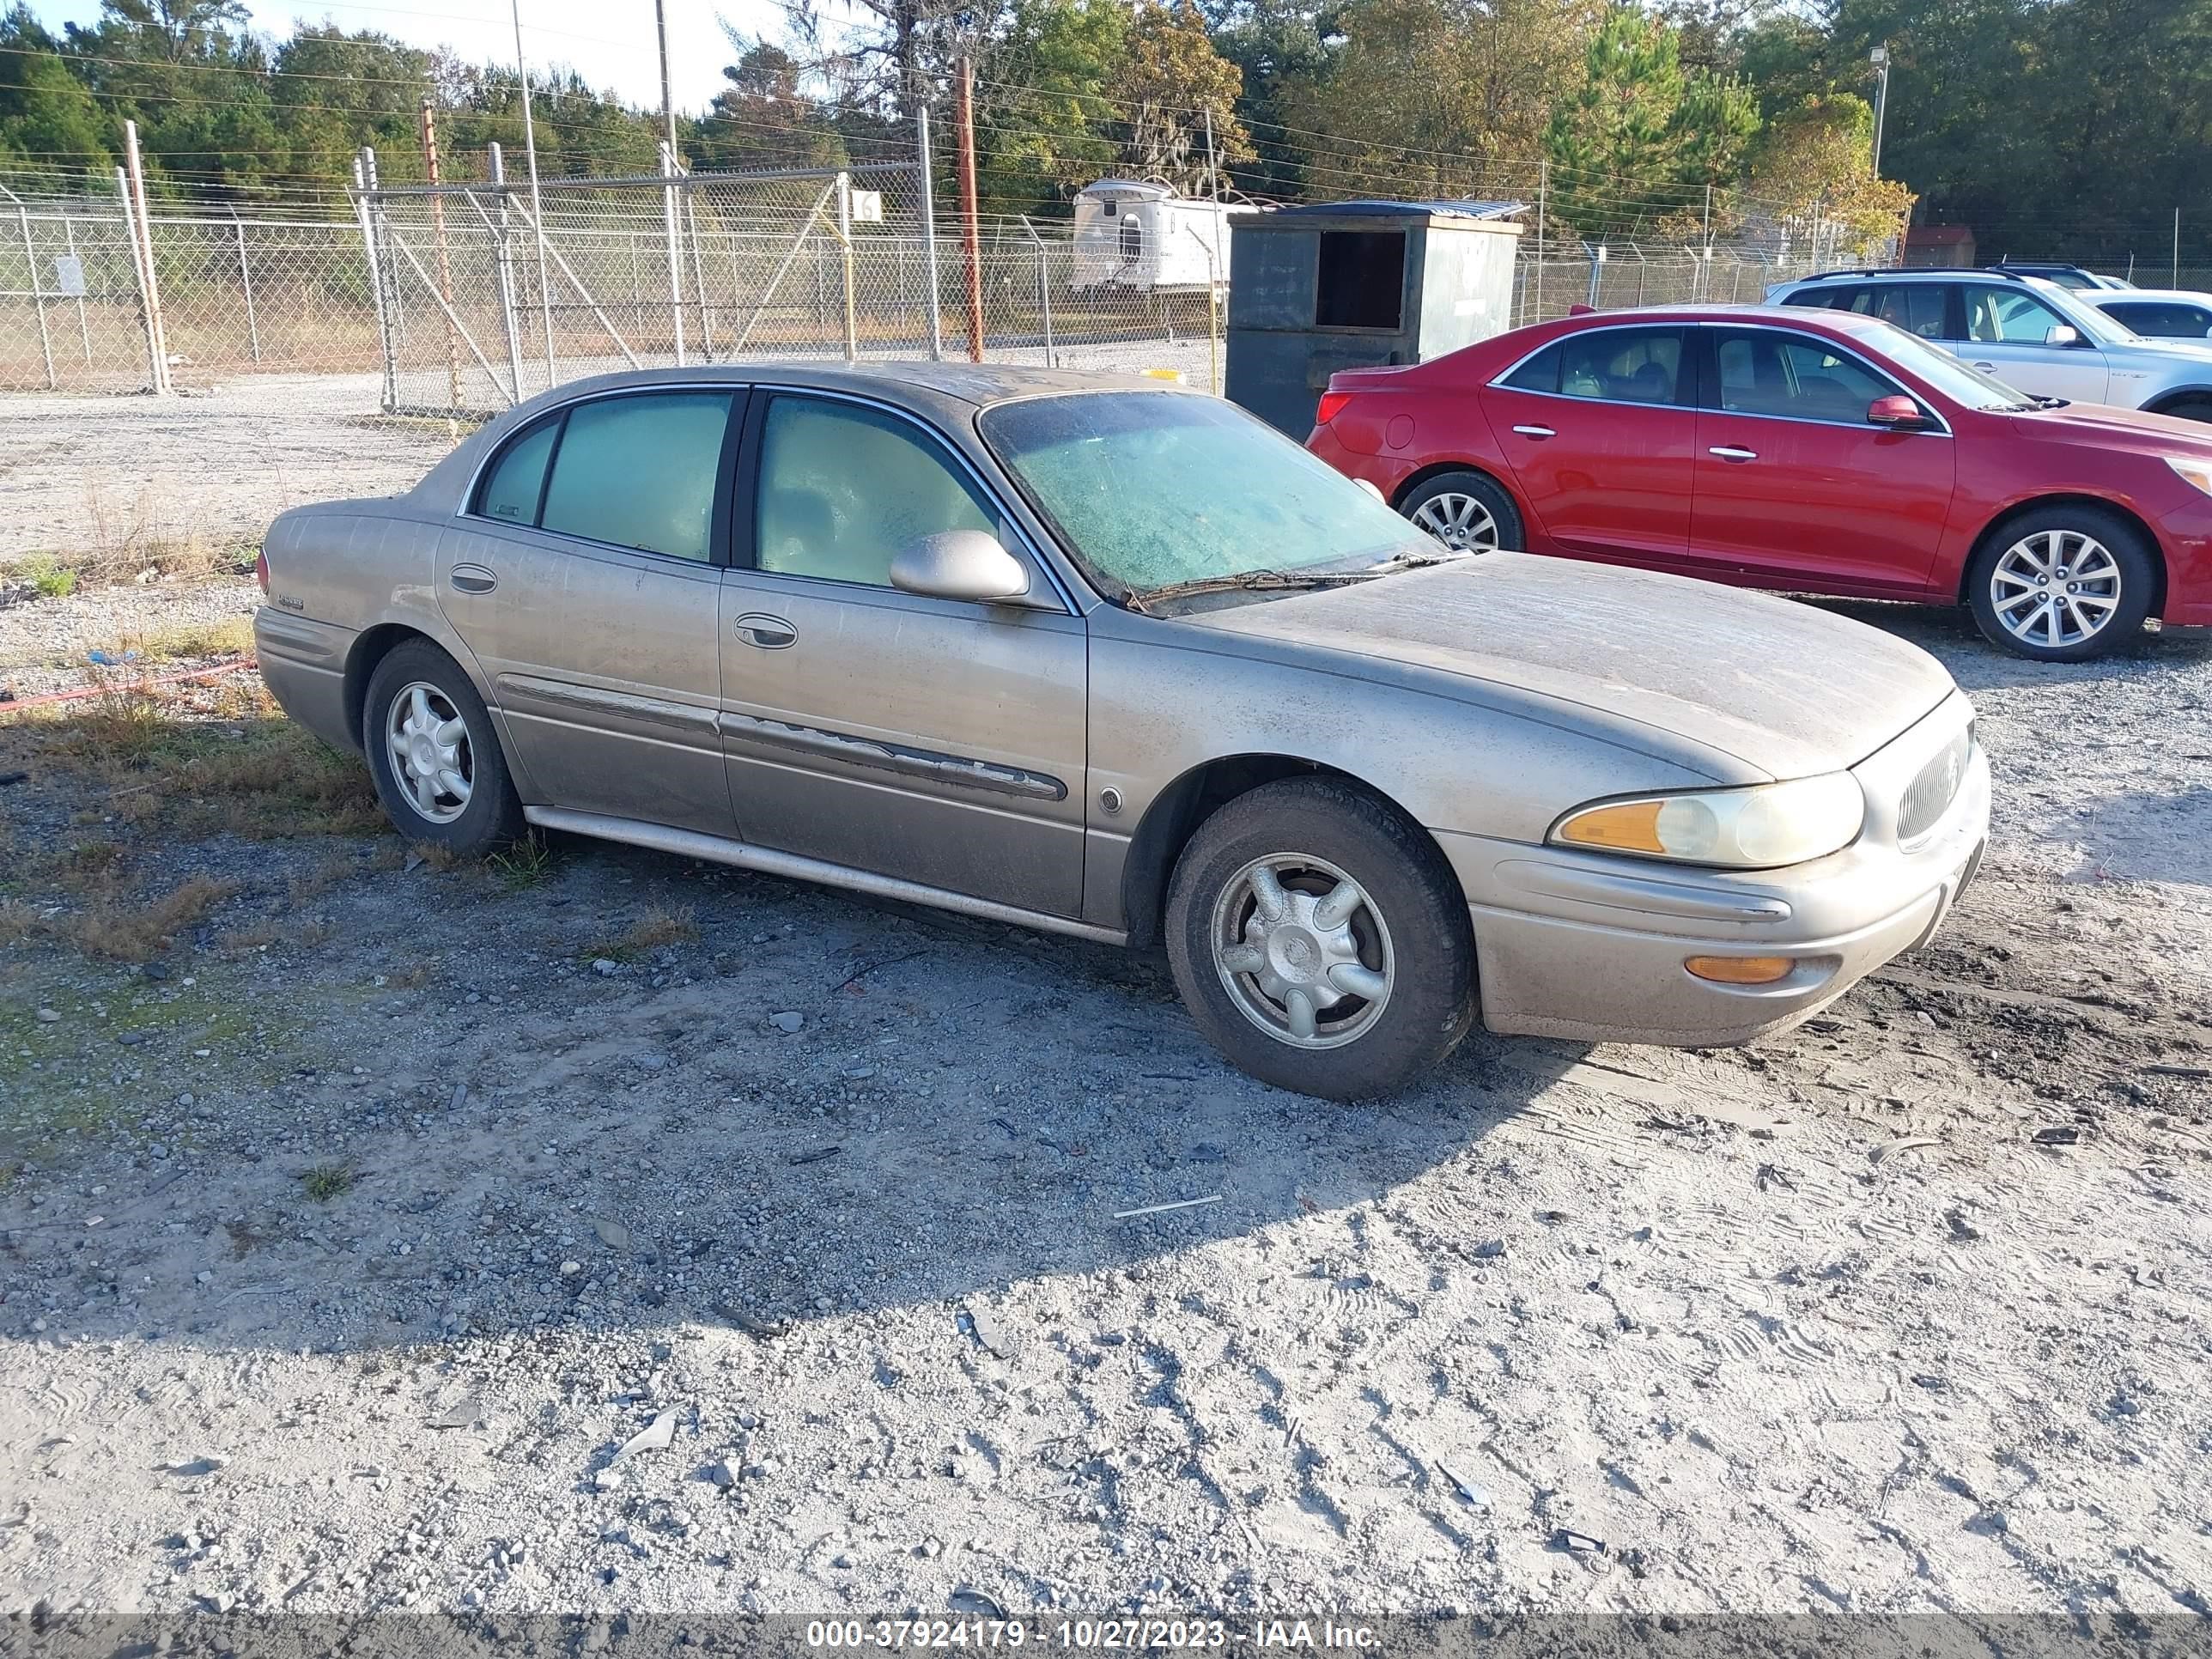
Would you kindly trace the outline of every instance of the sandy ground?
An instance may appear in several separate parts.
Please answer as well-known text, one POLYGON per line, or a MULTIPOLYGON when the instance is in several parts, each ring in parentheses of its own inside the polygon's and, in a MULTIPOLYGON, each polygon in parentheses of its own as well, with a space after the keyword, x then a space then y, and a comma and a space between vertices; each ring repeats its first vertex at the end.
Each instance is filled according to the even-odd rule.
MULTIPOLYGON (((1945 613, 1849 607, 1937 651, 1977 699, 1999 790, 1991 858, 1943 934, 1788 1037, 1716 1054, 1475 1038, 1433 1079, 1388 1106, 1327 1107, 1232 1073, 1195 1036, 1160 962, 620 848, 561 841, 542 872, 406 867, 393 838, 135 838, 118 800, 1 731, 10 860, 112 836, 133 892, 220 876, 240 888, 143 969, 19 942, 0 975, 0 1608, 289 1611, 1213 1609, 2191 1613, 2212 1588, 2212 640, 2154 635, 2117 659, 2057 670, 2002 658, 1945 613), (688 913, 697 936, 626 945, 635 923, 688 913)), ((50 656, 88 648, 112 623, 94 595, 38 607, 50 656)), ((80 900, 19 872, 16 901, 61 916, 80 900)))

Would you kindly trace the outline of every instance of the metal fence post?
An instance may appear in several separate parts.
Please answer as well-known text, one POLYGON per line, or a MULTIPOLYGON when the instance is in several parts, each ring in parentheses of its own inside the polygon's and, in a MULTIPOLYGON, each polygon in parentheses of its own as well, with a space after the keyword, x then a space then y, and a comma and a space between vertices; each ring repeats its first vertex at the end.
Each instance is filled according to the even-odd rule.
POLYGON ((696 193, 686 190, 683 202, 684 221, 690 250, 702 338, 702 351, 704 361, 713 362, 714 346, 713 318, 704 273, 702 252, 696 212, 696 193))
MULTIPOLYGON (((448 372, 449 418, 460 413, 464 397, 459 335, 453 312, 454 296, 443 198, 434 192, 441 181, 440 155, 437 144, 434 100, 426 94, 419 107, 426 180, 434 192, 429 196, 438 283, 437 295, 447 314, 447 351, 448 372)), ((449 436, 457 430, 449 424, 449 436)))
POLYGON ((0 186, 0 192, 15 203, 21 228, 27 272, 37 316, 46 374, 49 390, 58 390, 58 383, 46 309, 46 301, 38 270, 37 256, 33 246, 27 211, 21 198, 4 186, 0 186))
POLYGON ((929 125, 926 105, 916 106, 917 162, 921 212, 921 224, 926 278, 925 290, 927 309, 929 355, 933 361, 942 357, 941 312, 933 206, 933 183, 930 151, 929 125))
POLYGON ((841 246, 843 301, 844 355, 848 363, 857 358, 857 328, 854 284, 854 264, 852 239, 852 198, 849 173, 840 171, 836 177, 838 210, 837 228, 841 246))
POLYGON ((386 413, 397 412, 398 402, 394 345, 385 301, 385 290, 377 248, 374 213, 370 204, 371 151, 365 146, 354 162, 355 201, 363 241, 364 257, 373 295, 378 326, 384 379, 383 408, 386 413))
POLYGON ((1048 247, 1042 239, 1039 237, 1027 216, 1020 216, 1020 222, 1036 249, 1037 259, 1037 283, 1047 367, 1056 367, 1051 308, 1048 247))
POLYGON ((506 185, 501 148, 495 141, 488 145, 488 168, 490 182, 500 192, 500 217, 496 227, 489 230, 494 243, 495 270, 501 313, 503 331, 509 360, 513 394, 517 403, 522 399, 521 364, 512 264, 509 251, 510 199, 506 185))
MULTIPOLYGON (((681 264, 678 241, 676 187, 672 182, 664 190, 664 222, 674 360, 677 367, 686 366, 681 281, 681 264)), ((672 180, 675 173, 675 156, 665 141, 659 146, 662 174, 672 180)))
MULTIPOLYGON (((83 280, 83 266, 81 258, 78 262, 79 283, 75 301, 80 325, 81 338, 88 369, 94 365, 89 336, 88 319, 84 292, 89 284, 83 280)), ((73 222, 65 210, 62 217, 67 252, 71 258, 77 258, 77 250, 74 240, 73 222)))
POLYGON ((258 364, 261 361, 255 305, 250 271, 246 237, 242 222, 235 208, 231 208, 236 235, 236 249, 249 334, 250 352, 252 362, 258 364))

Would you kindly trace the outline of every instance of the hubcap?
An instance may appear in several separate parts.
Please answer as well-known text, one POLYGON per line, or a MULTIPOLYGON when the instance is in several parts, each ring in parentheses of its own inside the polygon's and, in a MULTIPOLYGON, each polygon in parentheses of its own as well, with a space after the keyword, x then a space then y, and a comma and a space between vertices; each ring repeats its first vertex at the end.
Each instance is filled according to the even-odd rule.
POLYGON ((1411 521, 1454 550, 1486 551, 1498 550, 1501 544, 1496 518, 1481 501, 1470 495, 1448 491, 1426 500, 1413 514, 1411 521))
POLYGON ((2071 647, 2094 636, 2108 622, 2121 603, 2122 574, 2116 558, 2100 542, 2081 532, 2053 530, 2035 532, 2008 547, 1990 574, 1990 599, 1996 618, 2008 634, 2027 644, 2045 648, 2071 647))
POLYGON ((1387 925, 1365 890, 1338 866, 1313 856, 1281 853, 1255 860, 1226 884, 1213 909, 1211 933, 1216 968, 1238 1010, 1257 1028, 1287 1045, 1312 1049, 1332 1048, 1354 1041, 1371 1028, 1388 1005, 1395 977, 1395 957, 1387 925))
POLYGON ((435 685, 417 682, 404 687, 390 703, 385 729, 392 776, 418 815, 432 823, 448 823, 459 818, 467 809, 473 787, 473 755, 470 731, 454 702, 435 685))

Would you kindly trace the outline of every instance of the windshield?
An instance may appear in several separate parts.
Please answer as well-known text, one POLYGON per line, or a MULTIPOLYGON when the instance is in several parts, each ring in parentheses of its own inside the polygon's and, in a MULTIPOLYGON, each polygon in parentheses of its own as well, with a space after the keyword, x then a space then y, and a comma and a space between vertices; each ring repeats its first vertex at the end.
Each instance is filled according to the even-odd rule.
POLYGON ((985 410, 978 423, 983 438, 1077 561, 1111 594, 1121 598, 1169 586, 1251 574, 1357 570, 1407 553, 1436 552, 1436 545, 1376 498, 1274 430, 1224 401, 1178 392, 1082 392, 1008 403, 985 410))
POLYGON ((2011 386, 1968 366, 1949 351, 1894 324, 1883 321, 1877 343, 1884 355, 1950 398, 1972 409, 2031 408, 2035 400, 2011 386))

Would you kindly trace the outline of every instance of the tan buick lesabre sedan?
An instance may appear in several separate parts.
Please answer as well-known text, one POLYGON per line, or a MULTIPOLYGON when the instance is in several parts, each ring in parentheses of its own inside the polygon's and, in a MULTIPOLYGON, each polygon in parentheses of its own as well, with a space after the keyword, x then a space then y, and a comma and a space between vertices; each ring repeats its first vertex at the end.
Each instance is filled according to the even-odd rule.
POLYGON ((287 512, 266 538, 257 637, 264 675, 292 717, 365 755, 398 830, 473 855, 538 824, 1132 946, 1164 941, 1191 1016, 1241 1068, 1285 1088, 1338 1098, 1385 1093, 1443 1058, 1480 1016, 1495 1031, 1696 1045, 1738 1044, 1798 1020, 1936 929, 1982 855, 1990 792, 1969 703, 1935 659, 1879 631, 1789 602, 1666 576, 1504 553, 1452 554, 1295 445, 1223 401, 1153 384, 996 368, 776 364, 626 374, 562 386, 489 423, 405 495, 287 512))

